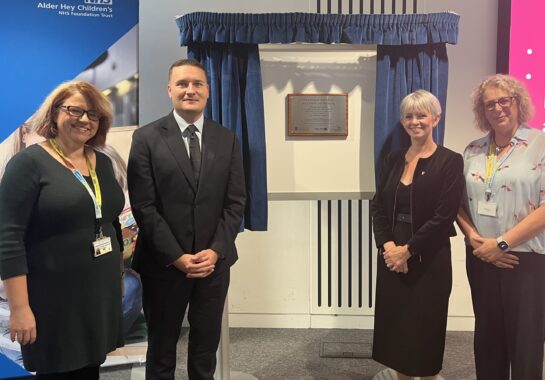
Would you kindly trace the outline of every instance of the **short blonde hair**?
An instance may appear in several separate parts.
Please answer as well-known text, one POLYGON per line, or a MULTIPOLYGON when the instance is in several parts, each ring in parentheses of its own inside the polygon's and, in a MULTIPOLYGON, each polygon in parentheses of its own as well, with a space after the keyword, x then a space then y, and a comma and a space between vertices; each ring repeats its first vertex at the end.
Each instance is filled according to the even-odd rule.
POLYGON ((422 89, 419 89, 404 97, 400 105, 400 116, 402 120, 406 114, 410 112, 414 112, 423 111, 427 112, 434 116, 440 116, 442 111, 440 103, 436 96, 430 92, 422 89))
POLYGON ((89 83, 81 81, 70 81, 61 84, 50 93, 39 108, 33 118, 32 123, 32 129, 39 135, 47 139, 56 137, 58 133, 55 118, 59 106, 68 98, 77 94, 81 94, 86 100, 90 108, 97 111, 100 116, 98 129, 96 135, 85 143, 88 145, 94 147, 104 146, 106 140, 106 136, 112 124, 112 108, 107 98, 97 89, 89 83))
POLYGON ((518 120, 519 124, 525 123, 533 117, 534 109, 531 99, 523 83, 517 79, 511 76, 502 74, 496 74, 485 79, 475 88, 472 94, 473 109, 476 125, 481 131, 486 132, 490 131, 491 127, 486 117, 486 112, 483 100, 484 92, 491 87, 496 87, 508 93, 515 98, 518 111, 518 120))

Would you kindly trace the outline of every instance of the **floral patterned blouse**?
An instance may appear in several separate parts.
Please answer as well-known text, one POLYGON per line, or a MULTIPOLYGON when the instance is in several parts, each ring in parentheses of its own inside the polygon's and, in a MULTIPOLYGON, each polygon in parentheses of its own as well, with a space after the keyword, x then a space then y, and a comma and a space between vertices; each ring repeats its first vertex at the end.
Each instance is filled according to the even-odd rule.
MULTIPOLYGON (((464 200, 464 206, 481 236, 495 238, 505 233, 545 202, 545 133, 522 124, 510 142, 509 150, 498 160, 499 168, 494 160, 495 174, 491 177, 489 202, 497 203, 496 217, 478 214, 478 205, 480 201, 486 202, 486 195, 487 183, 486 177, 488 157, 490 146, 493 141, 490 134, 472 142, 467 146, 464 152, 464 172, 467 194, 464 200)), ((516 247, 510 247, 513 251, 545 253, 545 230, 535 237, 516 247)))

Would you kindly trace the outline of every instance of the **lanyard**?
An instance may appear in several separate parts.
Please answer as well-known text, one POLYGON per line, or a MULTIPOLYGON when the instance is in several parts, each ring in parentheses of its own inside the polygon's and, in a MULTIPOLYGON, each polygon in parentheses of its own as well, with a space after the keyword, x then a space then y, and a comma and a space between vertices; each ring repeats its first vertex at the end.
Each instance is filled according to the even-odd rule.
POLYGON ((489 153, 487 159, 486 172, 486 176, 485 180, 486 184, 486 188, 485 192, 486 200, 489 201, 492 194, 492 184, 494 180, 496 174, 499 169, 515 149, 515 146, 510 146, 509 150, 502 156, 498 162, 496 162, 496 145, 494 141, 490 141, 490 146, 489 153))
POLYGON ((57 142, 53 139, 49 139, 48 141, 55 151, 61 158, 70 169, 76 178, 85 188, 89 194, 93 201, 95 210, 96 221, 97 225, 102 217, 101 204, 102 206, 102 200, 99 182, 95 170, 92 166, 87 155, 84 154, 86 161, 90 174, 95 192, 94 193, 85 179, 81 173, 75 167, 62 151, 60 147, 57 142))

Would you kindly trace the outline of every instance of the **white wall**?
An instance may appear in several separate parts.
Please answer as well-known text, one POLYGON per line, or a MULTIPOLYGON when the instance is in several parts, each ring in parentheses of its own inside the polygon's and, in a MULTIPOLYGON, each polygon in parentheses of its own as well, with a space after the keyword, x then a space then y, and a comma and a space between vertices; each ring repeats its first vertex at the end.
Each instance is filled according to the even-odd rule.
POLYGON ((260 45, 261 68, 263 79, 267 152, 267 168, 268 190, 272 197, 317 199, 321 197, 334 198, 340 194, 351 193, 355 199, 362 192, 374 192, 373 151, 373 133, 376 56, 376 46, 291 44, 287 45, 260 45), (287 95, 292 93, 319 93, 348 94, 348 136, 324 137, 288 137, 286 130, 287 120, 286 101, 287 95))
MULTIPOLYGON (((313 254, 312 248, 311 201, 270 201, 269 206, 269 232, 245 232, 238 239, 240 260, 233 268, 230 295, 231 326, 294 327, 326 326, 333 325, 321 317, 320 324, 313 323, 310 311, 310 259, 313 254)), ((315 1, 311 0, 283 0, 260 2, 252 0, 221 1, 183 0, 176 4, 171 0, 140 0, 140 123, 144 125, 172 109, 166 93, 167 69, 173 61, 185 55, 185 50, 178 46, 178 35, 173 16, 196 11, 235 12, 314 12, 315 1)), ((448 47, 450 65, 447 106, 445 146, 460 152, 469 141, 480 134, 473 126, 469 96, 473 87, 484 77, 495 72, 497 0, 419 0, 419 12, 453 11, 461 15, 459 43, 448 47)), ((458 237, 453 240, 454 281, 449 314, 449 329, 472 329, 472 311, 466 277, 463 241, 458 237)), ((359 319, 352 316, 331 316, 337 327, 371 327, 369 318, 363 316, 359 319)), ((266 114, 284 114, 285 102, 265 102, 266 114)), ((278 126, 267 124, 267 138, 272 147, 274 136, 270 128, 286 128, 281 119, 278 126)), ((284 179, 279 178, 277 189, 281 192, 284 179)), ((362 165, 359 170, 370 170, 369 166, 362 165)), ((307 170, 316 170, 310 161, 307 170)), ((301 173, 292 172, 292 180, 301 173)), ((300 148, 291 146, 291 153, 300 148)), ((269 151, 269 161, 275 155, 269 151)), ((278 174, 268 169, 273 177, 278 174)), ((298 159, 297 165, 304 161, 298 159)))

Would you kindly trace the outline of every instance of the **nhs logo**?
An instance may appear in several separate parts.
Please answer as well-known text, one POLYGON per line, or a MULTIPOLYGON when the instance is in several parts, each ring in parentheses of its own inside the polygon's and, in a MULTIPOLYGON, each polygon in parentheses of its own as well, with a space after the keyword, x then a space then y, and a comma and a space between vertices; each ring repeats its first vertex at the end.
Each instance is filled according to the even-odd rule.
POLYGON ((105 5, 113 5, 113 0, 84 0, 84 3, 87 4, 105 5))

